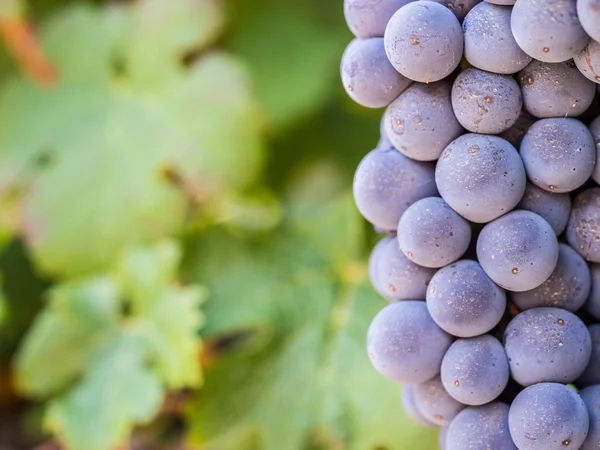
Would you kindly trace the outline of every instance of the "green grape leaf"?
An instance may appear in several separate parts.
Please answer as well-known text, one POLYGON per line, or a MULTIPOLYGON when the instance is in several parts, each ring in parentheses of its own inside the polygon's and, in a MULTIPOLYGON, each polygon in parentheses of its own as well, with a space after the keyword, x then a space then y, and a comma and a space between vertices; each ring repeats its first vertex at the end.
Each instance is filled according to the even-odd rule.
POLYGON ((209 191, 213 188, 222 189, 224 185, 238 190, 252 183, 258 175, 264 159, 264 138, 261 132, 264 122, 256 101, 253 96, 251 83, 244 67, 233 57, 223 53, 209 53, 191 66, 185 77, 179 78, 167 86, 163 93, 166 105, 178 124, 189 134, 190 140, 196 144, 185 149, 179 154, 180 162, 179 168, 188 181, 201 196, 203 191, 209 191))
POLYGON ((124 330, 95 358, 85 377, 66 393, 51 402, 46 419, 47 426, 71 449, 106 450, 125 440, 129 435, 131 423, 142 423, 151 419, 158 409, 164 392, 158 377, 147 365, 147 353, 143 340, 132 330, 124 330))
POLYGON ((198 288, 189 288, 173 287, 163 291, 161 296, 153 304, 148 306, 139 316, 142 335, 147 345, 157 373, 169 388, 196 387, 200 385, 201 377, 199 354, 199 343, 197 332, 203 323, 203 319, 199 309, 199 304, 205 293, 198 288))
POLYGON ((175 241, 162 241, 150 246, 136 246, 127 250, 108 273, 58 284, 50 291, 50 301, 46 309, 42 311, 25 339, 16 359, 17 386, 23 394, 50 400, 45 419, 48 427, 68 449, 109 450, 126 438, 133 426, 150 420, 157 410, 166 389, 197 387, 201 381, 199 329, 203 318, 199 308, 205 292, 196 285, 183 286, 177 281, 181 250, 175 241))
POLYGON ((142 246, 134 248, 124 254, 116 264, 115 273, 124 294, 129 300, 136 314, 142 311, 149 305, 154 304, 164 291, 169 288, 173 281, 177 276, 177 272, 181 258, 181 249, 175 241, 166 240, 151 246, 142 246))
POLYGON ((126 51, 130 74, 137 84, 150 85, 171 77, 180 69, 181 61, 188 53, 201 50, 216 39, 222 31, 225 17, 221 2, 213 0, 178 0, 174 1, 156 0, 144 0, 134 5, 135 22, 126 51), (157 64, 157 60, 162 60, 163 64, 157 64))
POLYGON ((140 336, 144 339, 149 350, 149 354, 161 379, 171 388, 179 388, 187 386, 198 386, 201 380, 201 376, 198 356, 199 344, 197 333, 201 326, 203 320, 199 307, 205 293, 197 287, 183 287, 172 285, 176 278, 182 252, 174 241, 164 241, 152 246, 135 248, 125 254, 118 264, 115 273, 124 294, 128 299, 132 312, 139 322, 140 336))
POLYGON ((212 0, 142 0, 133 4, 120 4, 103 9, 80 5, 66 10, 43 26, 40 33, 42 43, 58 68, 60 82, 52 89, 41 89, 20 78, 11 79, 0 90, 0 213, 19 227, 38 267, 48 274, 61 277, 78 276, 106 270, 126 246, 158 240, 179 231, 185 220, 190 199, 206 201, 232 190, 243 189, 255 181, 263 160, 263 126, 245 69, 231 57, 221 53, 210 53, 189 66, 181 60, 182 52, 198 49, 212 41, 221 27, 221 8, 212 0), (148 53, 156 41, 161 43, 152 54, 153 68, 173 67, 151 85, 135 75, 139 56, 148 53), (142 45, 142 37, 154 32, 156 36, 142 45))
POLYGON ((21 391, 32 396, 48 396, 65 388, 81 374, 107 339, 111 338, 117 327, 120 309, 118 288, 110 279, 98 278, 56 287, 50 291, 50 301, 47 308, 38 315, 32 329, 27 335, 16 361, 16 382, 21 391))
POLYGON ((235 2, 237 16, 229 43, 231 49, 247 61, 255 77, 257 94, 273 126, 277 129, 289 126, 294 120, 313 113, 325 104, 339 84, 338 75, 340 55, 351 36, 342 20, 332 22, 329 18, 342 16, 339 4, 334 2, 308 1, 291 3, 274 0, 258 0, 250 2, 239 0, 235 2))
POLYGON ((57 14, 43 29, 41 42, 48 57, 59 69, 59 76, 62 82, 73 82, 80 81, 84 83, 99 82, 110 82, 113 77, 118 54, 116 50, 123 42, 130 17, 126 10, 115 8, 108 14, 100 14, 98 10, 82 5, 76 5, 66 13, 57 14), (87 52, 80 51, 83 47, 87 48, 87 52))
POLYGON ((356 248, 362 245, 363 235, 355 230, 354 219, 348 213, 340 214, 336 204, 350 204, 349 197, 321 203, 321 237, 316 237, 318 226, 309 234, 290 223, 278 239, 268 243, 245 244, 219 232, 202 234, 190 248, 186 274, 189 279, 207 279, 210 296, 205 309, 208 321, 205 337, 209 342, 229 342, 241 333, 262 333, 262 340, 249 351, 232 351, 217 356, 213 366, 206 369, 203 393, 189 412, 193 438, 206 450, 244 449, 273 450, 282 447, 315 450, 321 448, 368 450, 384 449, 407 450, 433 449, 436 437, 433 431, 417 427, 402 413, 398 385, 384 379, 372 368, 365 351, 365 337, 371 318, 386 304, 364 282, 366 267, 357 259, 356 248), (337 239, 348 244, 324 248, 321 244, 326 238, 337 239), (346 270, 338 270, 345 254, 346 270))

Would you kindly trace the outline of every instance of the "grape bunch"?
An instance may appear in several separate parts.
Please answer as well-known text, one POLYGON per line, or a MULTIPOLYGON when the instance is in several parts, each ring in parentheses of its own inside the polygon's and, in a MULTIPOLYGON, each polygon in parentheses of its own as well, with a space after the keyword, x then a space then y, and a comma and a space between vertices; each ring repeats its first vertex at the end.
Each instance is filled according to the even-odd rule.
POLYGON ((349 97, 366 108, 384 108, 379 144, 363 158, 355 174, 353 190, 357 209, 383 236, 370 255, 369 272, 374 289, 390 303, 372 320, 367 337, 368 356, 378 373, 402 385, 401 405, 418 425, 440 427, 440 446, 447 450, 600 450, 600 0, 344 0, 344 12, 348 26, 355 36, 342 57, 341 78, 349 97))

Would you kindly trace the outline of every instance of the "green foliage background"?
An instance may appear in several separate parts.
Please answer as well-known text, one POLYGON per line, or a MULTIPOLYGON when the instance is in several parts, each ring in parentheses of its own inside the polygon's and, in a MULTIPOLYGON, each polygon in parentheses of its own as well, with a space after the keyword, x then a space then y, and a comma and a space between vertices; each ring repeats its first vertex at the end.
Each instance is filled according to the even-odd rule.
MULTIPOLYGON (((4 290, 0 305, 0 373, 6 374, 22 402, 5 393, 0 398, 2 409, 17 408, 32 440, 55 438, 68 450, 111 450, 149 429, 160 429, 165 406, 176 392, 185 392, 185 403, 178 413, 184 425, 176 437, 189 447, 213 450, 403 450, 436 449, 436 433, 410 423, 400 408, 399 387, 375 374, 364 352, 367 324, 384 304, 367 284, 366 259, 375 236, 356 212, 351 197, 352 174, 359 161, 378 141, 379 112, 363 110, 347 99, 338 81, 339 58, 351 37, 345 26, 340 2, 259 0, 137 0, 130 2, 33 0, 21 6, 35 24, 40 45, 59 73, 54 87, 39 87, 20 73, 5 53, 0 54, 0 222, 4 248, 0 261, 4 290)), ((154 448, 172 448, 173 434, 151 432, 154 448)))

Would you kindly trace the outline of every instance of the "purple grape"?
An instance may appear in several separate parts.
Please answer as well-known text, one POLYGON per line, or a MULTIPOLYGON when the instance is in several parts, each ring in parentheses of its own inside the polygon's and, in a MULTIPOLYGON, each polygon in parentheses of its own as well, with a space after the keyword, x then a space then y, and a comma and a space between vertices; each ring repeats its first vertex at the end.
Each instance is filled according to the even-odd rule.
MULTIPOLYGON (((590 123, 589 129, 592 135, 596 148, 596 152, 597 162, 600 161, 600 115, 590 123)), ((596 165, 592 174, 592 179, 598 184, 600 184, 600 162, 596 164, 596 165)))
POLYGON ((579 394, 587 409, 589 417, 589 428, 587 436, 580 450, 596 450, 600 448, 600 386, 595 386, 585 387, 579 394))
POLYGON ((401 94, 412 82, 399 74, 389 62, 385 53, 384 43, 382 38, 357 39, 350 43, 343 54, 341 66, 341 76, 343 85, 348 95, 357 103, 367 108, 381 108, 387 106, 401 94))
POLYGON ((511 437, 519 450, 549 450, 580 449, 586 437, 589 427, 589 418, 586 407, 579 395, 568 387, 558 383, 540 383, 527 388, 517 395, 509 410, 508 420, 511 437))
POLYGON ((382 240, 373 251, 369 263, 369 270, 372 283, 378 293, 389 301, 397 301, 411 299, 421 299, 425 298, 427 287, 431 279, 435 273, 435 269, 426 268, 418 265, 409 260, 402 252, 395 237, 390 237, 382 240))
POLYGON ((589 264, 590 271, 591 275, 591 289, 590 294, 586 303, 584 306, 585 310, 597 320, 600 320, 600 264, 589 264))
MULTIPOLYGON (((383 254, 387 245, 394 240, 394 237, 386 236, 377 243, 371 252, 368 263, 368 271, 370 280, 373 287, 380 295, 385 297, 386 292, 383 286, 379 280, 380 264, 382 260, 383 254)), ((418 298, 417 296, 412 298, 418 298)))
POLYGON ((573 205, 570 219, 567 227, 566 234, 569 244, 583 256, 586 260, 600 264, 600 188, 592 188, 584 191, 575 198, 573 205))
POLYGON ((514 211, 486 225, 480 233, 477 243, 477 255, 481 265, 489 277, 500 286, 512 291, 526 291, 536 288, 549 278, 556 267, 558 256, 558 241, 551 226, 540 216, 528 211, 514 211))
POLYGON ((600 41, 600 0, 577 0, 577 12, 581 25, 587 34, 595 41, 600 41))
POLYGON ((516 0, 484 0, 485 2, 497 5, 504 6, 511 6, 515 4, 516 2, 516 0))
POLYGON ((498 450, 517 450, 510 435, 508 422, 509 406, 500 402, 496 402, 478 407, 469 407, 462 410, 453 421, 448 430, 447 441, 447 450, 489 449, 498 450))
POLYGON ((377 145, 377 148, 382 149, 389 149, 394 147, 387 134, 385 127, 385 113, 384 113, 381 120, 380 125, 380 139, 377 145))
POLYGON ((427 306, 434 321, 447 332, 457 337, 471 337, 483 334, 493 329, 500 321, 504 313, 506 305, 506 296, 504 290, 495 285, 477 262, 469 260, 461 260, 438 271, 432 279, 427 290, 427 306))
POLYGON ((577 16, 576 7, 576 0, 518 0, 513 9, 511 19, 511 28, 518 45, 530 56, 540 61, 555 63, 567 61, 575 56, 582 50, 590 39, 582 27, 577 16))
POLYGON ((415 386, 415 403, 417 407, 426 419, 441 427, 448 427, 452 421, 456 416, 465 406, 450 396, 444 388, 439 376, 415 386))
POLYGON ((518 45, 512 34, 510 23, 512 8, 508 6, 500 6, 485 1, 475 6, 466 17, 463 23, 465 57, 470 64, 479 69, 499 74, 513 74, 523 69, 531 62, 532 58, 524 52, 518 45))
POLYGON ((553 192, 563 193, 572 191, 582 186, 589 178, 594 170, 596 159, 596 149, 593 137, 587 127, 581 122, 575 119, 561 118, 539 120, 533 125, 526 134, 521 144, 520 151, 529 180, 541 188, 553 192))
POLYGON ((521 292, 514 292, 511 297, 515 304, 522 310, 527 310, 539 307, 548 306, 564 309, 573 312, 578 311, 586 301, 591 289, 591 278, 588 266, 584 259, 574 250, 570 246, 560 243, 559 248, 559 255, 556 267, 549 279, 533 290, 521 292))
POLYGON ((541 382, 550 382, 569 383, 574 381, 582 374, 590 360, 591 350, 591 340, 590 335, 583 322, 574 314, 563 309, 545 307, 533 309, 520 313, 507 326, 504 337, 505 348, 509 363, 512 378, 524 387, 541 382))
POLYGON ((397 150, 412 159, 422 161, 432 161, 437 160, 446 146, 453 140, 462 134, 463 129, 454 115, 451 102, 451 84, 444 81, 436 83, 428 84, 415 83, 399 96, 388 108, 385 115, 385 128, 387 136, 397 150))
POLYGON ((522 110, 520 115, 515 124, 509 129, 499 134, 499 138, 500 137, 508 141, 512 145, 516 148, 519 148, 521 143, 524 136, 528 130, 537 120, 537 119, 524 110, 522 110))
POLYGON ((539 215, 549 223, 557 236, 561 235, 564 231, 568 222, 571 210, 571 197, 565 193, 560 193, 550 192, 540 188, 528 181, 523 198, 517 207, 519 209, 530 211, 539 215))
POLYGON ((440 448, 440 450, 448 450, 447 441, 447 435, 448 429, 447 427, 443 427, 439 429, 438 439, 440 448))
POLYGON ((588 79, 596 83, 600 83, 600 43, 591 39, 582 52, 575 56, 574 61, 578 69, 588 79))
MULTIPOLYGON (((403 301, 388 305, 374 318, 369 328, 367 339, 367 347, 369 356, 374 368, 385 377, 394 381, 405 383, 419 383, 429 380, 439 374, 442 358, 452 341, 452 337, 439 328, 431 318, 424 301, 403 301)), ((421 410, 424 416, 430 421, 430 417, 421 410)))
POLYGON ((442 198, 456 211, 470 221, 480 223, 488 222, 510 211, 521 201, 526 185, 526 176, 521 158, 513 146, 499 137, 476 134, 466 134, 455 140, 446 147, 436 167, 436 182, 442 198))
POLYGON ((559 118, 579 116, 585 112, 591 104, 596 93, 595 84, 589 80, 580 72, 572 61, 554 64, 546 63, 535 60, 519 73, 518 78, 522 89, 524 106, 529 113, 538 118, 549 118, 554 117, 559 118))
POLYGON ((523 106, 521 92, 518 84, 512 77, 483 71, 471 68, 464 71, 456 78, 452 90, 452 104, 454 112, 461 125, 469 131, 476 133, 491 134, 497 134, 507 130, 515 124, 521 112, 523 106))
POLYGON ((461 23, 469 12, 478 4, 483 0, 432 0, 441 4, 446 7, 452 12, 461 23))
POLYGON ((471 238, 471 229, 469 223, 454 211, 440 197, 430 197, 416 202, 407 209, 401 218, 398 227, 398 242, 403 253, 412 261, 421 266, 435 268, 443 267, 457 260, 465 253, 469 246, 471 238))
POLYGON ((466 405, 477 406, 491 402, 500 396, 506 387, 509 379, 509 366, 503 346, 497 339, 490 335, 484 335, 466 339, 458 339, 450 347, 444 357, 441 367, 441 377, 444 387, 450 396, 466 405))
POLYGON ((600 324, 593 324, 587 327, 590 335, 592 349, 590 359, 588 364, 583 372, 576 381, 579 386, 584 387, 600 384, 600 324))
POLYGON ((348 27, 353 34, 360 38, 383 37, 387 24, 396 11, 412 0, 344 0, 344 13, 348 27))
POLYGON ((420 199, 437 195, 433 165, 411 160, 394 149, 376 149, 366 155, 359 165, 355 175, 353 189, 355 202, 358 209, 365 218, 374 225, 386 230, 395 230, 401 216, 409 206, 420 199))
POLYGON ((411 384, 403 384, 401 391, 401 400, 403 408, 405 412, 409 417, 412 421, 419 425, 426 427, 432 427, 435 425, 425 418, 420 412, 417 407, 415 403, 415 385, 411 384))
POLYGON ((433 1, 422 0, 409 3, 398 10, 390 20, 385 32, 385 46, 388 57, 393 66, 403 75, 412 80, 427 83, 441 80, 453 72, 460 63, 463 51, 463 36, 460 23, 454 14, 447 8, 433 1))

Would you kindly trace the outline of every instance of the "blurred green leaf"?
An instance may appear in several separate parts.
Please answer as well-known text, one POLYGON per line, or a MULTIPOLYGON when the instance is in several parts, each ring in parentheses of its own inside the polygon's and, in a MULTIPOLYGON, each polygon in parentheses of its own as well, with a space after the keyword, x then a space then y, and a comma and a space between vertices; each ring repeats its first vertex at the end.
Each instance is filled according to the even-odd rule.
POLYGON ((214 41, 221 33, 225 19, 221 2, 213 0, 178 0, 174 1, 156 0, 144 0, 133 5, 135 22, 127 49, 128 68, 131 76, 138 85, 151 85, 157 82, 163 82, 176 75, 182 68, 182 60, 191 51, 197 52, 214 41), (163 62, 157 65, 157 60, 163 62))
POLYGON ((342 21, 328 22, 326 17, 341 15, 341 5, 335 2, 305 1, 292 3, 275 0, 256 0, 251 2, 235 0, 232 7, 235 19, 229 43, 230 48, 248 62, 256 82, 256 92, 273 126, 277 129, 288 126, 295 120, 315 112, 327 102, 337 81, 341 56, 344 47, 351 38, 342 21))
POLYGON ((47 416, 47 424, 70 449, 106 450, 124 441, 129 435, 131 423, 142 423, 150 420, 159 408, 163 393, 159 377, 148 367, 146 361, 147 353, 142 341, 134 332, 125 331, 118 336, 95 358, 87 376, 71 390, 51 403, 47 416))
POLYGON ((200 383, 199 346, 197 332, 202 324, 202 317, 198 306, 205 294, 197 287, 186 288, 172 285, 176 278, 181 254, 180 248, 173 241, 164 241, 152 247, 140 247, 126 254, 118 265, 116 273, 123 291, 129 300, 134 315, 139 322, 139 332, 149 349, 150 357, 156 365, 156 369, 160 376, 170 388, 179 388, 189 386, 196 386, 200 383))
POLYGON ((205 55, 190 67, 185 77, 174 79, 161 93, 164 97, 165 105, 178 125, 195 145, 180 149, 177 167, 194 190, 199 195, 199 199, 226 189, 240 190, 254 183, 263 165, 264 155, 263 117, 254 96, 248 74, 243 66, 232 56, 219 52, 215 52, 205 55))
POLYGON ((363 283, 366 269, 359 259, 363 238, 356 215, 350 212, 351 199, 345 195, 313 205, 313 212, 301 222, 291 221, 278 239, 265 243, 245 244, 219 232, 202 234, 191 248, 186 273, 188 278, 209 280, 210 299, 205 310, 208 321, 205 338, 213 343, 217 358, 213 367, 207 369, 205 385, 190 414, 194 437, 206 450, 245 449, 263 450, 280 449, 283 442, 287 448, 302 449, 431 449, 436 436, 431 431, 418 428, 407 419, 400 405, 398 385, 385 381, 371 366, 365 351, 365 339, 368 323, 385 302, 363 283), (250 332, 263 334, 262 343, 250 352, 232 351, 231 337, 250 332), (222 342, 228 342, 229 352, 222 353, 222 342))
POLYGON ((57 276, 75 276, 106 269, 123 248, 131 244, 156 240, 176 233, 182 227, 190 200, 203 201, 231 190, 244 188, 253 182, 262 164, 263 145, 262 124, 244 69, 230 56, 215 52, 200 59, 190 67, 185 66, 181 52, 198 49, 212 40, 220 28, 220 10, 212 0, 192 1, 143 0, 132 5, 117 5, 103 9, 80 5, 64 11, 42 28, 41 39, 60 72, 60 84, 51 90, 42 90, 21 79, 12 79, 0 92, 0 194, 5 215, 16 215, 12 222, 21 224, 21 231, 38 265, 47 273, 57 276), (165 67, 173 67, 166 76, 151 85, 135 76, 137 68, 153 76, 165 67), (151 53, 154 70, 137 67, 151 53), (156 36, 148 42, 142 37, 155 32, 156 36), (162 22, 162 13, 171 21, 162 22))
POLYGON ((22 346, 16 360, 17 388, 26 395, 50 399, 50 405, 46 417, 48 426, 70 450, 108 450, 126 438, 132 426, 149 420, 156 411, 167 388, 197 387, 201 380, 198 331, 203 322, 199 307, 204 295, 199 286, 181 286, 176 279, 181 251, 175 242, 163 241, 151 246, 135 247, 126 252, 111 272, 56 285, 50 292, 50 304, 38 317, 22 346))
POLYGON ((119 303, 117 287, 109 280, 100 278, 55 288, 50 293, 50 302, 48 308, 39 315, 20 352, 16 367, 17 385, 21 391, 31 396, 47 396, 67 387, 69 383, 73 381, 86 369, 86 365, 92 361, 95 353, 115 331, 118 323, 119 303))

